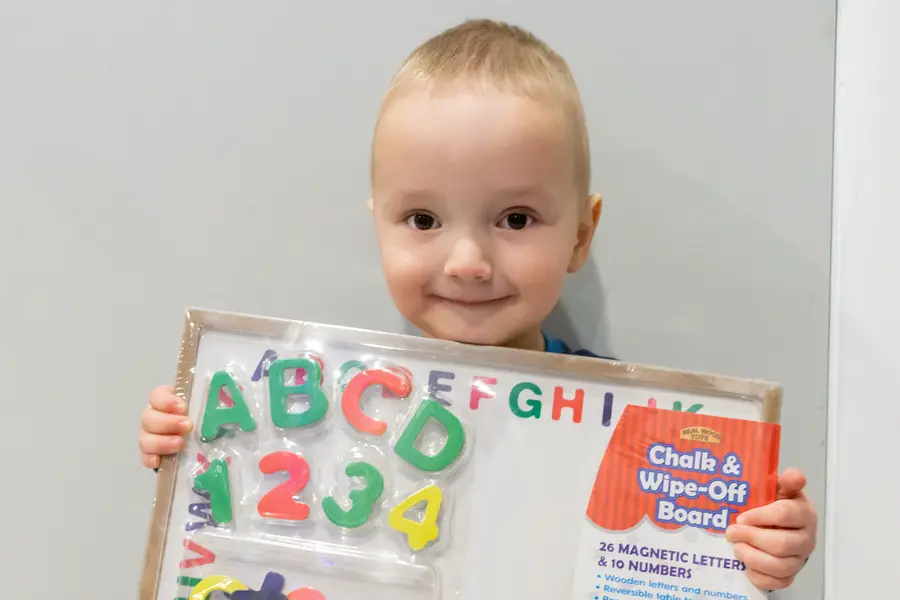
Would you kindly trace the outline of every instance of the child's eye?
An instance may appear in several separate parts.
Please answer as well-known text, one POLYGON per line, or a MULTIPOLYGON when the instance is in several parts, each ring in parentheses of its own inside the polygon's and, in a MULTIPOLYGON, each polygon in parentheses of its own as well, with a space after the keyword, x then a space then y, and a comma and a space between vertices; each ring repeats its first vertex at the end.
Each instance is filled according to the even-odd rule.
POLYGON ((438 228, 440 225, 438 221, 433 216, 426 213, 416 213, 407 218, 407 223, 412 227, 419 230, 428 230, 438 228))
POLYGON ((500 221, 499 226, 503 228, 507 228, 515 230, 520 230, 530 225, 533 219, 530 215, 522 212, 514 212, 507 215, 500 221))

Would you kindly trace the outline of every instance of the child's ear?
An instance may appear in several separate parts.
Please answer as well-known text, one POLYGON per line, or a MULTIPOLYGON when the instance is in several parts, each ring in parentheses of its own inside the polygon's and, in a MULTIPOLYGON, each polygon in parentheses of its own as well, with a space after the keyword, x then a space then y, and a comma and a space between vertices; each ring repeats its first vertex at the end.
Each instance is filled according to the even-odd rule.
POLYGON ((581 269, 589 256, 591 243, 602 212, 602 197, 598 194, 592 194, 588 199, 587 205, 583 211, 578 227, 576 243, 568 269, 571 274, 581 269))
POLYGON ((374 201, 372 197, 370 197, 366 202, 368 207, 370 211, 373 211, 374 209, 374 205, 373 203, 374 201))

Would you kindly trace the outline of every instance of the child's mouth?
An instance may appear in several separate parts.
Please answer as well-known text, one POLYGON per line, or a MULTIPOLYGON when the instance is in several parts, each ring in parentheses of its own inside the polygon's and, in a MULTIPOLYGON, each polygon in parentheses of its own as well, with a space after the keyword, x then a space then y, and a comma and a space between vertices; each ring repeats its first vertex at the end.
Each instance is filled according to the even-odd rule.
POLYGON ((448 304, 453 306, 465 308, 494 308, 508 301, 512 296, 502 296, 491 298, 454 298, 439 296, 433 296, 433 298, 442 303, 448 304))

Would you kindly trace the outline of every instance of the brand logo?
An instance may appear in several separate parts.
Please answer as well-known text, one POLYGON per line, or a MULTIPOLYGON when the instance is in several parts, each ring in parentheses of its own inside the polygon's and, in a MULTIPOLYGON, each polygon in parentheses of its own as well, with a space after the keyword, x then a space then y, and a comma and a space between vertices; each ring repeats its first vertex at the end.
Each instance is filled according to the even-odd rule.
POLYGON ((689 427, 681 430, 680 435, 680 439, 691 441, 717 444, 721 442, 721 434, 718 432, 712 429, 704 427, 689 427))

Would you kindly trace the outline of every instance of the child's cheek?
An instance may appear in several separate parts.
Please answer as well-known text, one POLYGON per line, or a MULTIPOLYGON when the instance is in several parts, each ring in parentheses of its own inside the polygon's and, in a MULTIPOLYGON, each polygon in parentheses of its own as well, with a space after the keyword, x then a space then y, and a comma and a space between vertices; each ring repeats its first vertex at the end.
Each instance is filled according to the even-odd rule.
POLYGON ((504 270, 510 278, 514 279, 519 287, 525 289, 533 287, 545 288, 551 293, 557 293, 565 278, 568 268, 571 252, 563 252, 557 240, 536 240, 536 243, 509 249, 505 258, 506 267, 504 270))

